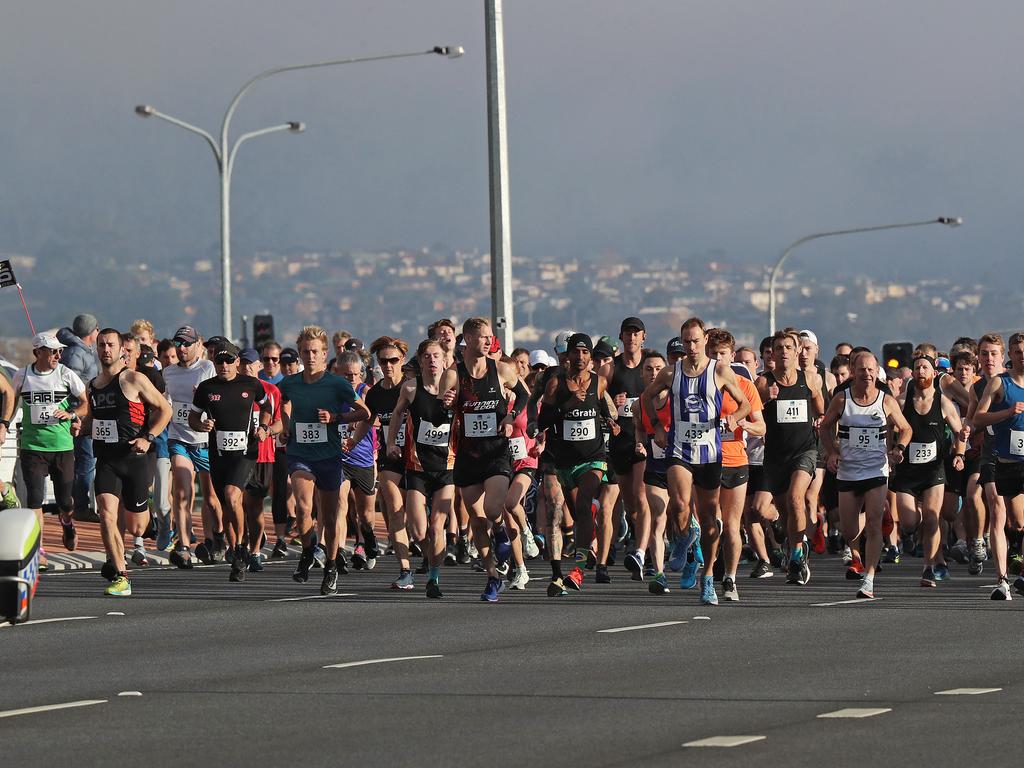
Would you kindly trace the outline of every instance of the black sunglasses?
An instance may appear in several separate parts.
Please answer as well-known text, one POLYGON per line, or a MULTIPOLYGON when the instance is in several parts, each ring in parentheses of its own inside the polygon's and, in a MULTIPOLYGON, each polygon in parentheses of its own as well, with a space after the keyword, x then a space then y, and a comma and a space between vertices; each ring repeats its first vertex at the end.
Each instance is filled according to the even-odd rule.
POLYGON ((267 363, 272 362, 277 362, 281 359, 279 357, 275 357, 267 356, 262 358, 262 361, 267 363))
POLYGON ((214 357, 216 364, 229 364, 234 363, 238 359, 237 356, 226 354, 219 354, 214 357))
POLYGON ((382 365, 386 363, 387 364, 395 365, 401 362, 401 357, 390 357, 386 358, 378 357, 378 362, 382 365))
POLYGON ((173 343, 176 348, 185 348, 190 347, 196 342, 191 342, 178 340, 174 340, 173 343))

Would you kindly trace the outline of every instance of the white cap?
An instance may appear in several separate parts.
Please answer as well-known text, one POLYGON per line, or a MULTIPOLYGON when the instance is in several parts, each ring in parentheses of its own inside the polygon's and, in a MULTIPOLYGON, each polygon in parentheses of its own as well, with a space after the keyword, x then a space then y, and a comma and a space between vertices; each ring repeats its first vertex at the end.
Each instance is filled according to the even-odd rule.
POLYGON ((554 351, 558 354, 562 354, 567 353, 568 339, 576 333, 571 330, 567 330, 558 333, 555 337, 554 342, 554 351))
POLYGON ((541 349, 532 351, 529 356, 529 366, 532 368, 538 365, 544 365, 549 367, 553 365, 557 364, 545 350, 541 349))
POLYGON ((818 341, 816 335, 813 331, 805 329, 800 331, 798 335, 802 338, 806 339, 812 342, 815 346, 819 346, 818 341))
POLYGON ((61 350, 66 347, 57 339, 56 334, 44 332, 34 335, 32 345, 34 349, 46 348, 53 350, 61 350))

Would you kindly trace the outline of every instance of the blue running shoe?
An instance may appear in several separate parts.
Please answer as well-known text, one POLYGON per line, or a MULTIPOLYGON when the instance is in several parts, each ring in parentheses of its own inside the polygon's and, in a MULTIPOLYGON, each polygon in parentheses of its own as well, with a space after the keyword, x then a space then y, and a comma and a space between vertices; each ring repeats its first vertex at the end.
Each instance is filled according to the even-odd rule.
POLYGON ((502 583, 500 579, 489 576, 485 589, 481 595, 481 600, 488 602, 497 602, 499 594, 501 590, 502 583))
POLYGON ((495 558, 499 564, 503 564, 507 562, 511 556, 512 550, 512 545, 505 527, 501 526, 495 530, 493 539, 494 541, 494 552, 495 558))
POLYGON ((713 577, 709 576, 705 576, 702 580, 701 599, 701 603, 705 605, 718 605, 718 597, 715 590, 713 577))
POLYGON ((687 560, 688 547, 686 547, 683 537, 675 537, 673 540, 672 548, 667 565, 670 571, 677 572, 681 571, 685 567, 687 560))
POLYGON ((686 564, 683 568, 680 577, 680 588, 685 590, 693 588, 697 582, 697 575, 699 570, 702 566, 702 562, 698 562, 696 558, 697 550, 695 549, 692 556, 687 560, 686 564))
POLYGON ((949 578, 949 571, 947 566, 944 562, 943 564, 938 564, 933 567, 934 576, 936 581, 943 581, 949 578))

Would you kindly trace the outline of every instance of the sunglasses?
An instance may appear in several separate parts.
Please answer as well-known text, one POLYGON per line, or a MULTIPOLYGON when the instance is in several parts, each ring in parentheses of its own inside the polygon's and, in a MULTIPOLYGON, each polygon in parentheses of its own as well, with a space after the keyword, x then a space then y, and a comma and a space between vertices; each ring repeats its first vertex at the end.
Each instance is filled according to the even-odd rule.
POLYGON ((176 348, 187 348, 192 346, 196 342, 191 342, 178 340, 174 340, 173 343, 176 348))
POLYGON ((395 365, 401 362, 401 357, 392 357, 384 358, 378 357, 378 362, 382 365, 386 364, 395 365))
POLYGON ((262 358, 262 361, 266 363, 277 362, 281 361, 279 357, 275 357, 267 356, 262 358))
POLYGON ((220 364, 231 364, 235 362, 238 358, 232 355, 220 354, 215 357, 215 363, 220 364))

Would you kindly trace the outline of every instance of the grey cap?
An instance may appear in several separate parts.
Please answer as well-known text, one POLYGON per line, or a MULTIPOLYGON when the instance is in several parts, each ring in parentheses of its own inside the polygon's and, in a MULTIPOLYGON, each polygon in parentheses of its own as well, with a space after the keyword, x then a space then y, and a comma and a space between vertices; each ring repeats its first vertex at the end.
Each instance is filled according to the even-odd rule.
POLYGON ((86 313, 77 315, 74 319, 72 326, 72 330, 76 336, 83 338, 98 329, 99 325, 97 319, 94 315, 86 313))

